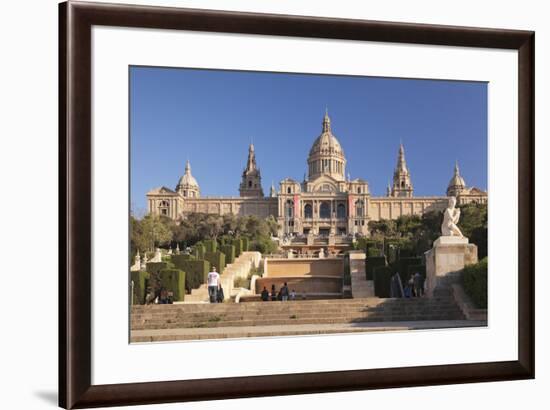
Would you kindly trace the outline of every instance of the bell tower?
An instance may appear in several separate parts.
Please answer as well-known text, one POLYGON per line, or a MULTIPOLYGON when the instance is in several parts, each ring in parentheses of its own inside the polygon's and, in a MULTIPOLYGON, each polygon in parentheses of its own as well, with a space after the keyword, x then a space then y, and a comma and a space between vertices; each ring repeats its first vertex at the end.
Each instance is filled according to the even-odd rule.
POLYGON ((264 195, 263 190, 261 184, 261 176, 260 171, 256 164, 254 145, 250 143, 249 149, 247 163, 246 167, 243 172, 240 186, 239 191, 241 197, 263 197, 264 195))
POLYGON ((392 197, 413 197, 413 188, 409 171, 406 164, 404 148, 401 142, 398 155, 397 165, 393 175, 393 183, 390 195, 392 197))

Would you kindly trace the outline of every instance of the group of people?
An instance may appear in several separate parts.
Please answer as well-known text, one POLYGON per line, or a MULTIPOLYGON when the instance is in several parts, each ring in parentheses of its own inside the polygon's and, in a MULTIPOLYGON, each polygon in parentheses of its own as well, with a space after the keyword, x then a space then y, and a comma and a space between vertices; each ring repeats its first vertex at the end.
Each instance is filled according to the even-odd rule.
POLYGON ((423 296, 424 292, 424 279, 420 273, 411 274, 409 279, 404 287, 403 285, 399 273, 395 272, 392 276, 390 282, 390 297, 395 298, 399 298, 403 297, 408 298, 415 297, 419 297, 423 296))
POLYGON ((220 277, 219 273, 216 270, 216 266, 212 267, 212 271, 208 273, 207 278, 208 289, 209 299, 210 303, 223 303, 224 299, 224 295, 223 288, 221 284, 220 277))
POLYGON ((264 287, 261 293, 261 301, 281 301, 296 300, 296 292, 294 289, 290 292, 286 281, 284 284, 278 292, 277 291, 274 283, 271 287, 271 291, 270 293, 264 285, 264 287))

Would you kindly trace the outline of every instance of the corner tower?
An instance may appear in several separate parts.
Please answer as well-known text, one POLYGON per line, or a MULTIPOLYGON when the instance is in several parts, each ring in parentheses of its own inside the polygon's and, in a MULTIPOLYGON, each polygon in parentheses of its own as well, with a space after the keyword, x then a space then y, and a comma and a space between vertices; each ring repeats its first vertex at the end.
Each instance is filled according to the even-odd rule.
POLYGON ((254 145, 250 143, 247 162, 246 168, 243 171, 241 183, 239 188, 239 192, 241 197, 263 197, 264 195, 263 190, 261 184, 261 176, 260 171, 256 164, 254 145))
POLYGON ((409 171, 406 163, 404 149, 403 144, 400 144, 396 168, 393 175, 393 183, 391 191, 391 197, 413 197, 413 188, 409 171))

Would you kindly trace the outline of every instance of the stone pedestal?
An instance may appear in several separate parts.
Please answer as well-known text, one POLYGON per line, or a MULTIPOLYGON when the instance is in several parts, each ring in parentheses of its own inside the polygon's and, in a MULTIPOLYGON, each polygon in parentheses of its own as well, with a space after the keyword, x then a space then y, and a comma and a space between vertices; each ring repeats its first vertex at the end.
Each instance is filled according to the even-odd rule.
POLYGON ((470 264, 477 263, 478 259, 477 252, 477 246, 468 242, 468 238, 462 238, 454 236, 441 236, 433 243, 433 248, 425 253, 426 261, 426 295, 432 297, 440 290, 450 289, 451 285, 460 281, 460 273, 464 266, 470 264))

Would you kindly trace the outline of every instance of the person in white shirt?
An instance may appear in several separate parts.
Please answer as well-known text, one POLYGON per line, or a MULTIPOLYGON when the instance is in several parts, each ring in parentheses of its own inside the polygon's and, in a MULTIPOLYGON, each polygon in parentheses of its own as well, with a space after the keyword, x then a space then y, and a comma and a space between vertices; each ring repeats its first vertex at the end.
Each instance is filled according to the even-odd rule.
POLYGON ((210 303, 217 303, 217 298, 218 286, 220 277, 218 273, 217 271, 216 273, 216 267, 212 267, 212 271, 208 273, 207 277, 208 291, 209 295, 210 303))

